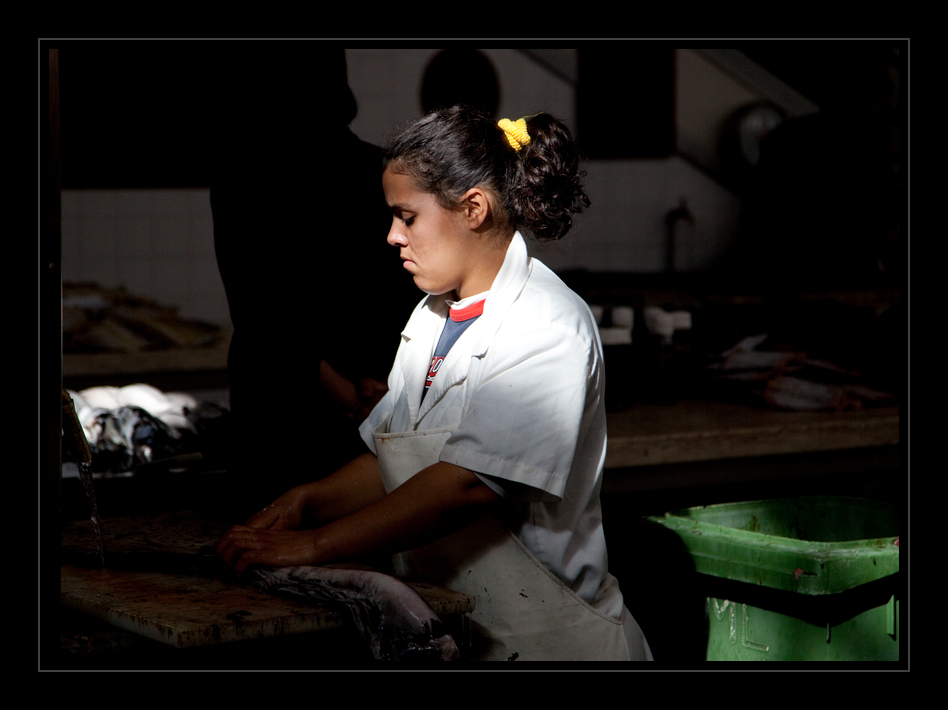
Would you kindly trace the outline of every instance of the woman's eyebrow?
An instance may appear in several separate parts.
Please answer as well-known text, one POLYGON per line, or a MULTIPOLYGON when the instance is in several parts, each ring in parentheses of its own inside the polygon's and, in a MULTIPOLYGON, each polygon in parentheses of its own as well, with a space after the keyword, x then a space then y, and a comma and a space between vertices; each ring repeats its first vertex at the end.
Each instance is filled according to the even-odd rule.
POLYGON ((400 203, 395 203, 390 206, 391 211, 394 215, 398 216, 404 211, 414 211, 411 206, 406 204, 400 203))

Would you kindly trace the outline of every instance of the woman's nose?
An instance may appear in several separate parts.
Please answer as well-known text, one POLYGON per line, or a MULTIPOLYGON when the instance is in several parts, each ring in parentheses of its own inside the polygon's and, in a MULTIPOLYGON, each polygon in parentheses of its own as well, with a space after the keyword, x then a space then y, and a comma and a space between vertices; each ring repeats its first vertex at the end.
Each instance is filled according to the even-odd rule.
POLYGON ((407 238, 402 234, 398 228, 398 221, 397 219, 393 221, 387 237, 387 243, 393 246, 399 246, 399 247, 407 245, 407 238))

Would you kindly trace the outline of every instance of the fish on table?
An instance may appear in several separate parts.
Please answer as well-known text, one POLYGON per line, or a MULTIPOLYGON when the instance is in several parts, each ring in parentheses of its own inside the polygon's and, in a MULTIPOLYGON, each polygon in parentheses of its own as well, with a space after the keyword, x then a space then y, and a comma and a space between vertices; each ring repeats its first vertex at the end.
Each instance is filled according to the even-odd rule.
POLYGON ((392 576, 361 566, 334 565, 325 567, 309 566, 255 568, 250 574, 254 584, 272 593, 303 598, 316 605, 344 606, 349 613, 356 628, 368 644, 376 660, 447 661, 457 660, 459 653, 456 643, 450 635, 445 633, 441 620, 422 597, 407 584, 392 576))

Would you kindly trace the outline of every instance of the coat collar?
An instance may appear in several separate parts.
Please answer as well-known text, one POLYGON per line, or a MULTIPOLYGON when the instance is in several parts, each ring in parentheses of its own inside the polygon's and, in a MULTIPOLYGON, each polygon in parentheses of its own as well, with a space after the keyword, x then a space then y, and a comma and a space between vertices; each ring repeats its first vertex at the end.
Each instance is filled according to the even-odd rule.
POLYGON ((505 259, 493 283, 480 320, 484 322, 477 331, 477 345, 472 355, 483 358, 507 312, 520 295, 529 278, 532 268, 532 260, 528 255, 525 242, 520 233, 516 232, 508 246, 505 259))
POLYGON ((466 379, 471 359, 485 356, 507 312, 520 295, 530 276, 532 265, 523 236, 517 231, 508 246, 504 261, 493 282, 481 316, 452 348, 451 357, 446 360, 444 368, 439 372, 423 402, 420 401, 434 340, 448 314, 449 308, 443 295, 428 296, 418 307, 402 334, 405 355, 402 359, 402 369, 411 418, 415 424, 438 402, 446 390, 466 379))

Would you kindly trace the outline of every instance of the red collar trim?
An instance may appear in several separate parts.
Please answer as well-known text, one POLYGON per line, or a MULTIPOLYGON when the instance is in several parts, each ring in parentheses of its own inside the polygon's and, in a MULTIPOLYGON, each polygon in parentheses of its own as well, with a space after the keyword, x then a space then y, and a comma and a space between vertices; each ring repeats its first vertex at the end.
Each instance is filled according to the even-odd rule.
POLYGON ((458 309, 450 308, 450 316, 453 322, 462 322, 481 315, 483 311, 486 298, 463 308, 458 309))

